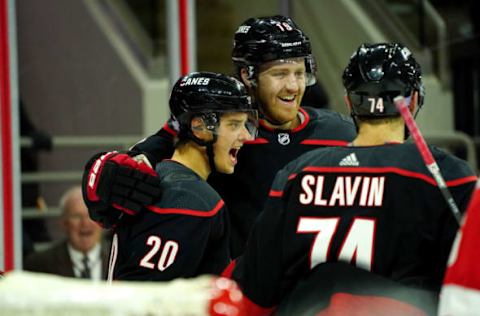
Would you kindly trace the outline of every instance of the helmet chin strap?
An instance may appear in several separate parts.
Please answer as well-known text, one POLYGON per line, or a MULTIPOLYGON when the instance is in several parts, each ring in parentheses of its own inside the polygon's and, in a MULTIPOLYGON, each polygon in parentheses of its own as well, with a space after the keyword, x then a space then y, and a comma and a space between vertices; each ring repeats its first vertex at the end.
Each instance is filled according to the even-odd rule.
POLYGON ((211 173, 216 173, 217 171, 214 159, 213 142, 211 142, 206 145, 208 161, 210 166, 211 173))
POLYGON ((209 141, 205 141, 197 137, 190 131, 189 134, 189 138, 199 145, 201 146, 205 146, 211 173, 213 173, 217 172, 217 171, 214 159, 214 153, 213 146, 214 144, 217 140, 217 135, 214 133, 212 133, 213 137, 213 139, 209 141))

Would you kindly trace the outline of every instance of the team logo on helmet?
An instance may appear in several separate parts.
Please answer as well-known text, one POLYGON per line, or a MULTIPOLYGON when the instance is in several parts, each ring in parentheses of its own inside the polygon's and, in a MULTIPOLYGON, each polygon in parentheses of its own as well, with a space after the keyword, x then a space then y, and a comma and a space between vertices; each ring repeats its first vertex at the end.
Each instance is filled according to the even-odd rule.
POLYGON ((235 33, 248 33, 249 29, 250 31, 251 26, 247 25, 243 25, 239 26, 239 27, 235 33))
POLYGON ((186 77, 181 81, 179 85, 180 87, 194 85, 203 85, 205 86, 209 84, 210 78, 200 77, 186 77))

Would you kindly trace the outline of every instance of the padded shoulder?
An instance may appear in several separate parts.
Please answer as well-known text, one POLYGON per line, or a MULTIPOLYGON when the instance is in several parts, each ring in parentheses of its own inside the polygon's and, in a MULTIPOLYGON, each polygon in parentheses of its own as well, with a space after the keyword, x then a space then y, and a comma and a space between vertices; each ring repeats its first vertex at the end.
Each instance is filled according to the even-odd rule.
POLYGON ((191 170, 180 164, 171 160, 167 160, 157 165, 157 171, 161 179, 162 191, 162 197, 158 203, 154 206, 155 210, 150 209, 158 213, 167 214, 181 214, 204 217, 208 217, 213 216, 223 208, 224 202, 216 191, 204 180, 191 170))

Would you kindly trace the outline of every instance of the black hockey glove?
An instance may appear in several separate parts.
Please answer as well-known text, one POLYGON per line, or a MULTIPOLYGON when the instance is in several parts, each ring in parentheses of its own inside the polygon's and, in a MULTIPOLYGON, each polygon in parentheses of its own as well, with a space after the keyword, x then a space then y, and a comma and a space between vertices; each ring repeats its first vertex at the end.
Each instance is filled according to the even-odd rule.
POLYGON ((85 199, 90 212, 92 219, 100 223, 104 226, 112 226, 115 219, 119 219, 122 213, 126 213, 130 215, 136 215, 144 207, 151 204, 160 198, 161 191, 160 182, 156 173, 143 155, 132 157, 126 153, 110 152, 91 159, 87 165, 84 174, 83 186, 85 199))

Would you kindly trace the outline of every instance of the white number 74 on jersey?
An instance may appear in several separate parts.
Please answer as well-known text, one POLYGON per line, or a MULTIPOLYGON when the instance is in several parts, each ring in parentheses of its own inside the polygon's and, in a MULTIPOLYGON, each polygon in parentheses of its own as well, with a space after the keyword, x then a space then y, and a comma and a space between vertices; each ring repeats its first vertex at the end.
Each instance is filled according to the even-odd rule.
MULTIPOLYGON (((373 254, 375 226, 375 220, 366 218, 355 218, 350 226, 347 234, 342 243, 337 260, 350 263, 353 261, 356 266, 371 271, 373 254)), ((325 218, 313 217, 301 217, 298 222, 297 233, 314 233, 316 236, 311 247, 310 254, 310 268, 312 269, 317 265, 326 262, 331 246, 332 239, 337 230, 340 217, 325 218)))

